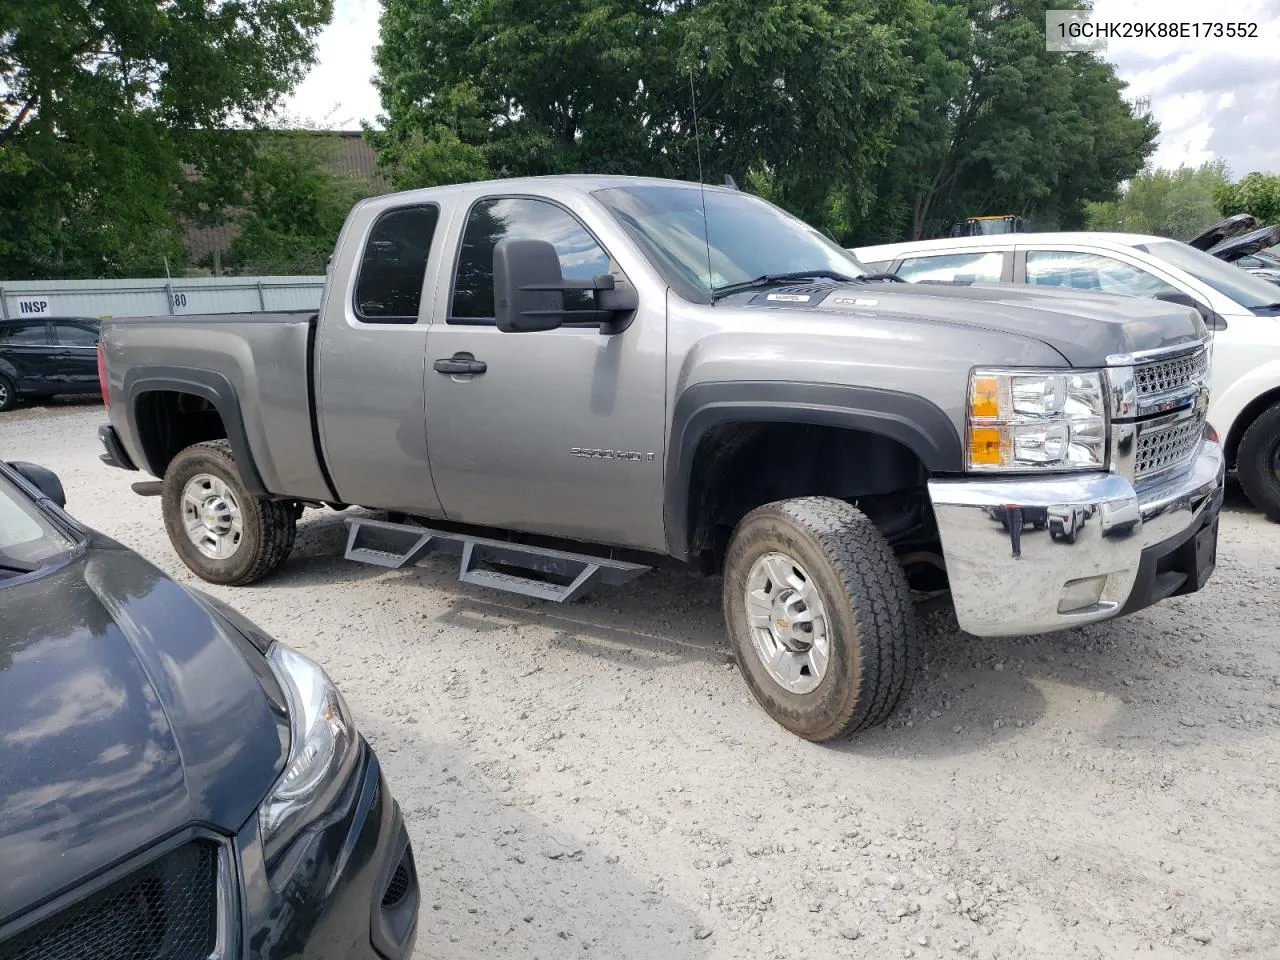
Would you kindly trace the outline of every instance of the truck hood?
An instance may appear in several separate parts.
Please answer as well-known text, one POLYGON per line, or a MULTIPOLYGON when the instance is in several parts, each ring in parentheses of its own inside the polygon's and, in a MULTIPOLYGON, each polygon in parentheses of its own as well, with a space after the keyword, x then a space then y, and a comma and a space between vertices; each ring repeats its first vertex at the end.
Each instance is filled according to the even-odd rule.
POLYGON ((139 557, 108 542, 95 544, 65 565, 33 580, 0 586, 0 803, 0 923, 193 822, 234 832, 251 816, 283 767, 288 745, 287 725, 229 630, 185 590, 139 557))
POLYGON ((1074 367, 1104 366, 1107 356, 1194 343, 1205 339, 1208 333, 1198 312, 1188 307, 1144 298, 1116 296, 1069 289, 1006 284, 946 284, 875 282, 844 284, 827 281, 751 291, 725 300, 755 307, 896 317, 1012 334, 1047 344, 1074 367))

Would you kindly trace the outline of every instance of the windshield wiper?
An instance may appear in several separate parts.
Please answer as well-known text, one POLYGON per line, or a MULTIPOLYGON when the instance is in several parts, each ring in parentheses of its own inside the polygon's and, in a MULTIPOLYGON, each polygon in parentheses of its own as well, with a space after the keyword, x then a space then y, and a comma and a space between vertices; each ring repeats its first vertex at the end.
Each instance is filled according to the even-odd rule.
POLYGON ((856 278, 834 271, 819 269, 761 276, 753 279, 713 288, 711 292, 713 302, 730 295, 749 290, 792 281, 810 279, 831 279, 843 282, 851 282, 856 278))
POLYGON ((40 568, 40 564, 29 563, 13 560, 0 561, 0 573, 10 573, 16 575, 22 575, 36 571, 40 568))

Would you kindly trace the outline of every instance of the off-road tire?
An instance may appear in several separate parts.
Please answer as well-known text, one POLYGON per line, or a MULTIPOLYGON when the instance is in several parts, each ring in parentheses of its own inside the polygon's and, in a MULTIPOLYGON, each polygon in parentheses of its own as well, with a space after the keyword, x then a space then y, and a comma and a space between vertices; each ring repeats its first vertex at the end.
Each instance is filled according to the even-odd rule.
POLYGON ((286 562, 295 542, 297 517, 295 502, 255 498, 244 488, 228 440, 214 440, 189 446, 177 454, 166 469, 162 489, 162 513, 171 544, 187 567, 203 580, 222 585, 245 585, 262 579, 286 562), (243 516, 243 530, 240 543, 234 554, 221 561, 203 555, 187 535, 182 519, 181 498, 187 482, 198 474, 212 474, 223 480, 234 492, 243 516))
POLYGON ((905 575, 890 545, 867 516, 851 505, 833 498, 806 497, 767 504, 750 512, 735 529, 727 551, 724 571, 723 608, 729 640, 741 671, 754 696, 769 715, 798 736, 818 742, 842 738, 887 720, 910 685, 919 651, 914 612, 905 575), (746 580, 755 561, 771 551, 790 555, 804 567, 817 588, 827 613, 831 650, 827 668, 816 690, 797 695, 773 680, 761 662, 748 628, 745 604, 746 580))
POLYGON ((1236 468, 1240 486, 1252 504, 1262 511, 1271 521, 1280 523, 1280 478, 1277 474, 1277 450, 1280 446, 1280 402, 1263 411, 1251 424, 1241 438, 1236 457, 1236 468))
POLYGON ((0 412, 11 410, 18 405, 19 400, 17 387, 13 380, 0 373, 0 394, 0 412))

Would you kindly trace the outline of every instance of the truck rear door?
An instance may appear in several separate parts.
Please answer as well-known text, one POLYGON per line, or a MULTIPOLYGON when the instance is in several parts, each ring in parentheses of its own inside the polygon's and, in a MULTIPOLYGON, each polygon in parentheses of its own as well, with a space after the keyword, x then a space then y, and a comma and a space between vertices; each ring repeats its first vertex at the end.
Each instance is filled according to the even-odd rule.
POLYGON ((504 238, 539 238, 555 245, 565 278, 587 278, 608 272, 623 280, 622 269, 577 215, 549 198, 495 194, 478 196, 455 220, 450 255, 456 258, 440 294, 450 297, 427 333, 426 424, 432 472, 444 510, 452 520, 650 549, 664 549, 662 503, 664 457, 665 301, 660 297, 643 297, 636 318, 622 333, 604 335, 597 324, 526 333, 503 333, 494 320, 493 249, 504 238), (469 357, 477 372, 456 373, 458 361, 469 357))
POLYGON ((425 429, 425 340, 435 296, 430 279, 441 273, 438 261, 443 255, 436 237, 447 216, 438 202, 411 202, 390 196, 385 203, 366 206, 349 220, 339 240, 322 303, 317 342, 315 399, 322 451, 337 495, 345 502, 429 516, 442 515, 428 464, 425 429))

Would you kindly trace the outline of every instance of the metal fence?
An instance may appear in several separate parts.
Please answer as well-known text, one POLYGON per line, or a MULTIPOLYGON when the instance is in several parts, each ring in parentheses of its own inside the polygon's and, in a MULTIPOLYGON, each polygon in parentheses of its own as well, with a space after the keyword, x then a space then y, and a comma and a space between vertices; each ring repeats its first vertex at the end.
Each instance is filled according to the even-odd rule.
POLYGON ((276 276, 240 277, 151 279, 0 282, 0 319, 64 317, 142 316, 253 312, 318 309, 324 282, 324 276, 276 276))

